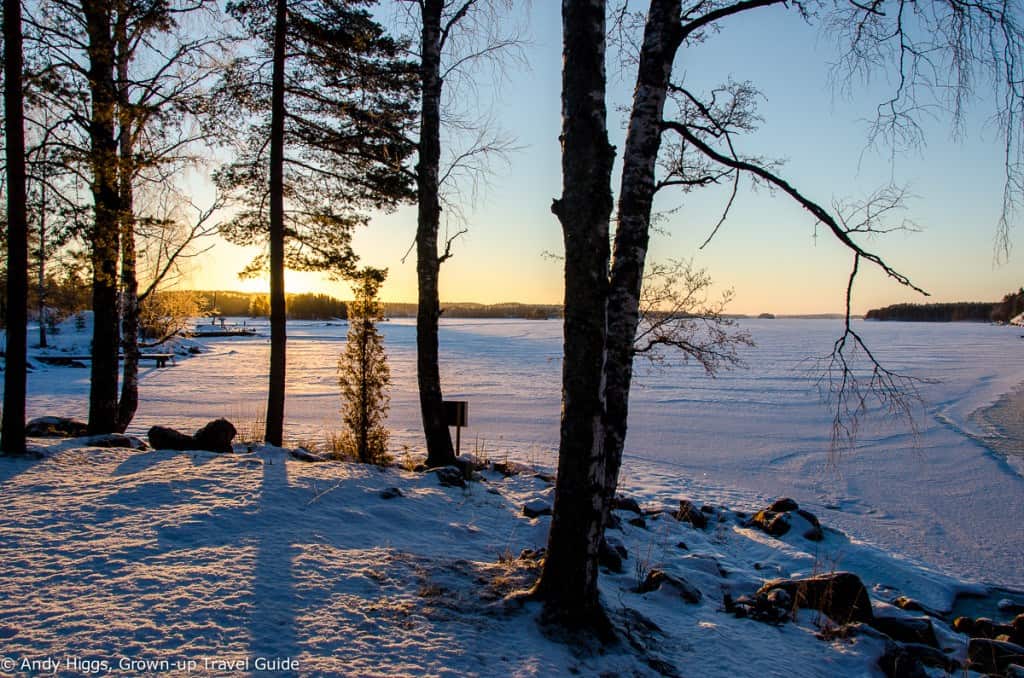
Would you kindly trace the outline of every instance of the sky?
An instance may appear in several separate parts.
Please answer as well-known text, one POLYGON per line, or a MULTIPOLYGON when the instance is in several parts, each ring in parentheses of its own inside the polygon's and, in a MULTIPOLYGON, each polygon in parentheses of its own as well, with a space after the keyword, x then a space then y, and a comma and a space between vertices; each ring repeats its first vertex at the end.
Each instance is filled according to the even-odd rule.
MULTIPOLYGON (((863 243, 931 294, 927 299, 863 265, 851 304, 855 313, 895 302, 992 301, 1024 284, 1019 253, 997 262, 994 245, 1003 187, 1001 138, 992 121, 994 110, 981 82, 960 134, 954 134, 948 117, 925 118, 926 146, 892 156, 887 149, 866 149, 868 122, 892 84, 882 77, 841 90, 830 80, 830 65, 838 56, 833 39, 817 25, 809 25, 792 11, 777 6, 737 15, 701 45, 681 50, 673 70, 693 89, 706 90, 727 80, 752 81, 762 93, 760 130, 742 138, 740 151, 785 160, 778 173, 817 203, 860 199, 894 180, 912 193, 905 214, 920 230, 887 234, 863 243)), ((520 62, 509 64, 501 78, 482 72, 477 89, 455 93, 467 104, 489 109, 495 124, 516 142, 517 150, 495 165, 486 185, 461 203, 468 232, 453 245, 454 256, 441 268, 442 301, 561 303, 563 292, 560 256, 563 250, 560 225, 550 211, 551 200, 561 192, 559 133, 561 46, 559 4, 551 0, 535 0, 506 21, 525 27, 526 41, 520 62)), ((728 192, 714 188, 685 196, 659 193, 656 210, 674 210, 652 239, 649 261, 687 260, 710 273, 717 292, 730 289, 735 293, 728 312, 792 314, 841 312, 852 261, 850 254, 785 195, 742 189, 728 221, 704 249, 699 249, 716 222, 728 192)), ((416 300, 415 253, 405 257, 415 234, 416 208, 404 207, 391 214, 378 214, 354 236, 354 248, 364 262, 389 269, 382 297, 393 302, 416 300)), ((183 284, 200 289, 267 290, 267 280, 240 281, 236 275, 253 253, 222 242, 194 262, 183 284)), ((608 97, 610 137, 621 153, 624 143, 625 107, 630 103, 633 76, 610 54, 608 97)), ((349 298, 348 287, 319 275, 287 272, 288 292, 321 292, 349 298)), ((612 184, 617 189, 620 166, 617 162, 612 184)))

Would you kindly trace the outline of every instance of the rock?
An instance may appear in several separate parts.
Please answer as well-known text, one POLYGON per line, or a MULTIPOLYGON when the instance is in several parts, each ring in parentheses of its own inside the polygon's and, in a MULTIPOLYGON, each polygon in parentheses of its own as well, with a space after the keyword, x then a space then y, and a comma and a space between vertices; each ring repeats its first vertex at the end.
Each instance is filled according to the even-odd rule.
POLYGON ((989 618, 981 617, 974 619, 967 617, 957 617, 953 623, 953 629, 972 638, 977 638, 994 639, 1001 635, 1012 636, 1016 636, 1018 632, 1013 625, 998 624, 989 618))
POLYGON ((157 450, 178 450, 180 451, 196 449, 196 444, 194 438, 171 428, 160 426, 154 426, 147 432, 147 437, 150 445, 157 450))
POLYGON ((642 515, 642 511, 638 502, 634 499, 617 495, 613 498, 611 506, 612 510, 620 510, 627 511, 642 515))
POLYGON ((637 589, 637 593, 646 593, 661 589, 663 585, 668 586, 675 590, 684 601, 691 604, 698 604, 702 598, 701 591, 682 578, 670 574, 659 569, 651 569, 637 589))
POLYGON ((788 596, 761 594, 754 596, 741 595, 733 601, 727 593, 723 600, 725 610, 740 618, 750 618, 757 621, 774 624, 784 624, 791 616, 793 609, 788 600, 788 596), (782 606, 783 601, 788 603, 782 606))
POLYGON ((968 668, 979 673, 1002 673, 1012 664, 1024 665, 1024 647, 1013 643, 985 638, 972 638, 968 645, 968 668))
POLYGON ((680 500, 680 508, 672 514, 676 520, 689 523, 694 527, 700 529, 706 528, 708 523, 706 516, 697 509, 691 501, 687 500, 680 500))
POLYGON ((399 488, 395 487, 391 487, 380 491, 378 496, 382 499, 388 500, 398 498, 404 496, 402 492, 399 488))
POLYGON ((959 661, 948 655, 938 648, 923 644, 915 643, 903 643, 904 649, 926 666, 939 668, 948 673, 953 673, 959 671, 963 668, 959 661))
POLYGON ((894 640, 906 643, 916 643, 938 648, 939 646, 931 620, 926 617, 876 616, 871 625, 894 640))
POLYGON ((491 469, 505 477, 509 477, 519 475, 528 472, 530 468, 522 464, 505 460, 507 461, 493 462, 491 465, 491 469))
POLYGON ((428 469, 427 472, 435 474, 440 485, 444 487, 457 487, 464 488, 466 485, 464 474, 460 468, 455 466, 444 466, 428 469))
POLYGON ((824 535, 822 529, 816 526, 813 526, 803 532, 801 536, 806 539, 812 541, 821 541, 824 539, 824 535))
POLYGON ((787 497, 783 497, 776 500, 769 506, 767 510, 776 513, 794 511, 799 508, 797 502, 792 499, 787 497))
POLYGON ((83 443, 88 446, 103 448, 129 448, 134 449, 138 447, 141 442, 124 435, 112 433, 91 436, 84 439, 83 443))
POLYGON ((954 631, 970 636, 970 635, 973 630, 974 621, 971 617, 961 616, 954 619, 952 626, 954 631))
POLYGON ((799 607, 819 610, 839 624, 853 621, 872 622, 874 617, 869 596, 862 582, 855 574, 847 572, 835 572, 801 579, 782 579, 769 581, 758 590, 758 595, 766 595, 774 589, 784 589, 799 607))
POLYGON ((878 661, 878 668, 889 678, 927 678, 928 674, 920 660, 899 643, 888 642, 885 647, 885 651, 878 661))
POLYGON ((616 548, 606 539, 602 539, 599 551, 599 564, 611 571, 617 573, 623 573, 623 569, 622 560, 626 557, 623 552, 625 552, 625 546, 618 545, 622 549, 622 553, 616 548))
POLYGON ((540 499, 535 499, 525 504, 522 509, 523 515, 529 518, 536 518, 542 516, 547 516, 552 514, 552 508, 548 503, 540 499))
POLYGON ((1019 644, 1024 645, 1024 613, 1017 615, 1010 625, 1013 630, 1012 636, 1016 639, 1012 642, 1019 644))
POLYGON ((775 607, 783 609, 792 608, 792 599, 786 590, 782 589, 774 589, 767 594, 766 599, 768 603, 775 607))
POLYGON ((945 618, 942 613, 932 608, 928 607, 916 600, 905 596, 900 596, 890 602, 891 604, 900 609, 913 612, 921 612, 929 616, 936 618, 945 618))
POLYGON ((795 514, 809 523, 809 527, 802 532, 802 536, 806 539, 813 541, 819 541, 823 540, 824 536, 819 520, 813 513, 802 509, 796 509, 794 512, 795 514))
POLYGON ((791 528, 791 523, 787 513, 778 513, 768 510, 761 510, 747 523, 747 527, 755 527, 772 536, 776 537, 780 537, 786 534, 791 528))
POLYGON ((290 456, 301 461, 317 463, 318 462, 326 462, 328 459, 320 455, 311 452, 301 447, 288 450, 290 455, 290 456))
POLYGON ((87 424, 74 419, 51 416, 34 418, 26 424, 25 435, 29 437, 42 437, 46 438, 63 437, 81 437, 87 435, 87 424))
POLYGON ((997 606, 999 610, 1005 613, 1024 613, 1024 603, 1007 598, 998 600, 997 606))
POLYGON ((226 419, 221 418, 209 422, 204 426, 197 430, 194 436, 196 448, 220 453, 233 453, 231 444, 237 432, 235 427, 226 419))

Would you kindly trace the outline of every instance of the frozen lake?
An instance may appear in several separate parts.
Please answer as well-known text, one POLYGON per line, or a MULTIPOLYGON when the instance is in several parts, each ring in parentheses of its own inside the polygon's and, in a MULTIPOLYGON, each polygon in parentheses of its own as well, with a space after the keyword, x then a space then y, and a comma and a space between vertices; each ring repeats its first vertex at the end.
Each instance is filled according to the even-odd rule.
MULTIPOLYGON (((891 369, 930 381, 920 387, 926 403, 914 435, 904 422, 873 418, 863 424, 858 448, 835 459, 829 448, 832 412, 819 399, 806 359, 827 353, 842 327, 838 320, 743 320, 757 345, 741 352, 748 366, 709 379, 698 365, 640 368, 633 398, 623 482, 628 485, 650 463, 668 467, 710 489, 735 491, 753 505, 768 497, 789 494, 850 535, 925 562, 955 575, 1024 587, 1024 483, 1021 459, 993 454, 991 441, 1011 434, 972 415, 1018 389, 1024 380, 1024 342, 1019 329, 978 324, 856 323, 876 355, 891 369)), ((553 464, 558 435, 561 355, 561 321, 471 320, 442 321, 441 350, 445 398, 469 401, 469 427, 462 432, 462 449, 553 464)), ((139 435, 155 423, 191 430, 213 417, 226 416, 242 428, 257 426, 264 408, 269 345, 267 337, 204 339, 211 352, 163 370, 143 368, 140 411, 130 431, 139 435)), ((339 426, 335 369, 347 326, 338 323, 290 322, 286 438, 293 443, 317 443, 339 426)), ((411 319, 383 323, 393 380, 390 424, 395 452, 421 447, 415 380, 415 329, 411 319)), ((56 414, 85 418, 89 371, 48 367, 29 375, 29 415, 56 414)))

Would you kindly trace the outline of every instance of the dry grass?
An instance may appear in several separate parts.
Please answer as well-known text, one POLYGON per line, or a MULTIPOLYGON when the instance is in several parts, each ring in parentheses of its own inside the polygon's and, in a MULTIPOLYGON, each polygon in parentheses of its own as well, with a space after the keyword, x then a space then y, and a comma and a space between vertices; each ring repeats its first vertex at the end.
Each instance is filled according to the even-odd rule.
POLYGON ((239 405, 230 418, 236 428, 236 441, 248 445, 258 445, 264 442, 266 423, 266 412, 260 408, 245 408, 239 405))

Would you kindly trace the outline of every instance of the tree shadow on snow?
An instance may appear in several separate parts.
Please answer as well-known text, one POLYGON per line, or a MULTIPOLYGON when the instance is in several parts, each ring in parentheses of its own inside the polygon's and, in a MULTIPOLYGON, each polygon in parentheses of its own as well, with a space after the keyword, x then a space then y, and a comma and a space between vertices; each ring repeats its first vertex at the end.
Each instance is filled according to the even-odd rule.
MULTIPOLYGON (((251 641, 250 658, 254 664, 258 658, 271 659, 296 658, 300 652, 296 635, 295 593, 292 569, 296 556, 295 547, 290 539, 274 540, 268 536, 280 530, 267 530, 261 535, 257 533, 257 548, 251 592, 253 603, 249 624, 251 641)), ((268 521, 261 519, 264 514, 273 519, 272 497, 286 493, 288 489, 287 467, 284 458, 273 464, 268 458, 263 465, 263 481, 258 514, 254 521, 258 525, 268 521)))

